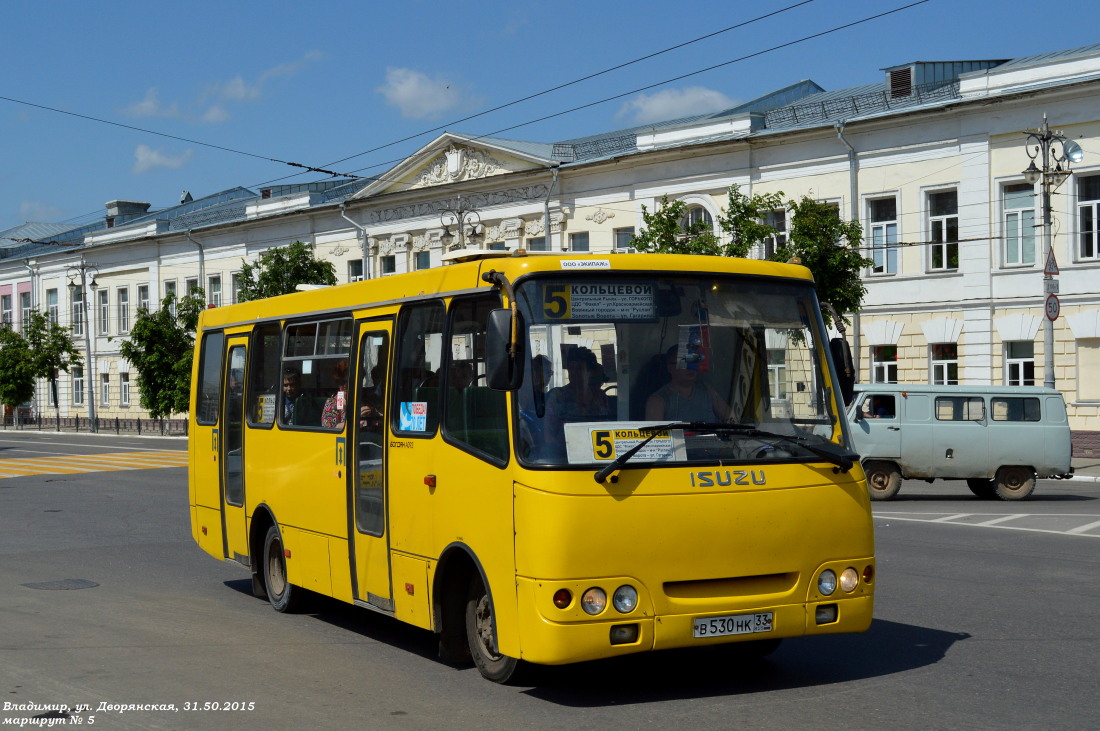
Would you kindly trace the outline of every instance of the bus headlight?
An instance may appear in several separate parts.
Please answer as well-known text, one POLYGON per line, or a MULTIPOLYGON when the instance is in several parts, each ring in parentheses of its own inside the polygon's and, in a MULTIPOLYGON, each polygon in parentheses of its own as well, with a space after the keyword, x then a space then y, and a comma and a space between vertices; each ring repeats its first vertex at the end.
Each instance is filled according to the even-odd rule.
POLYGON ((826 569, 819 574, 818 583, 818 589, 821 594, 827 596, 831 595, 835 591, 837 584, 837 578, 835 573, 830 569, 826 569))
POLYGON ((638 602, 638 594, 636 589, 629 585, 623 585, 618 588, 613 595, 612 599, 613 605, 617 611, 624 614, 629 613, 634 610, 638 602))
POLYGON ((598 587, 594 587, 585 591, 581 599, 581 604, 585 612, 591 615, 597 615, 605 610, 607 599, 605 591, 598 587))
POLYGON ((849 593, 853 591, 857 586, 859 581, 859 576, 855 569, 851 567, 844 569, 840 576, 839 583, 840 587, 844 592, 849 593))

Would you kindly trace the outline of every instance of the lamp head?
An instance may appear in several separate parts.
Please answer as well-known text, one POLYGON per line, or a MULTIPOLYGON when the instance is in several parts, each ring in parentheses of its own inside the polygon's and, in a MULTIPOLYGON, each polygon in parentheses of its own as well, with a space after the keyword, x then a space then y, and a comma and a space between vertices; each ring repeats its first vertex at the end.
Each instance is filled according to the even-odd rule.
POLYGON ((1084 156, 1083 150, 1078 143, 1072 140, 1066 140, 1063 145, 1063 155, 1069 162, 1076 163, 1081 162, 1084 156))
POLYGON ((1034 160, 1032 160, 1027 168, 1023 172, 1024 178, 1029 184, 1034 185, 1041 178, 1041 171, 1036 166, 1034 160))

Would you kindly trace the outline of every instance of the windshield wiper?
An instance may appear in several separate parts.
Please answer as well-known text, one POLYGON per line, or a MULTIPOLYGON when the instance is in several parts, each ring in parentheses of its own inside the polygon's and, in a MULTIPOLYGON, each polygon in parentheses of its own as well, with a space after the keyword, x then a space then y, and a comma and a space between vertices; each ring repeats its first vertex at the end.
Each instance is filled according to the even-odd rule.
POLYGON ((752 425, 720 422, 673 422, 666 424, 638 428, 638 431, 653 433, 609 464, 595 473, 594 478, 597 483, 603 484, 607 477, 627 463, 635 454, 661 433, 673 429, 680 429, 686 431, 708 431, 716 433, 734 433, 745 436, 785 441, 794 444, 840 468, 844 472, 850 470, 854 463, 859 460, 859 456, 827 440, 822 440, 818 443, 812 443, 805 437, 786 435, 759 429, 752 425))

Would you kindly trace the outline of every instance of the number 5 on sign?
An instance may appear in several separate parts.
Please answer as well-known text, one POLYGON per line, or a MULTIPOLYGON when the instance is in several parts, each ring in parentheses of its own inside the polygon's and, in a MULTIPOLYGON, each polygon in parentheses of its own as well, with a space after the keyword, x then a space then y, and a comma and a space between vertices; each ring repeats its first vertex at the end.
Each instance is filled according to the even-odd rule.
POLYGON ((592 432, 593 448, 593 455, 596 460, 611 460, 615 458, 615 445, 609 430, 595 430, 592 432))
POLYGON ((570 307, 570 298, 569 285, 561 284, 546 285, 543 289, 543 315, 549 319, 560 319, 569 317, 570 307))

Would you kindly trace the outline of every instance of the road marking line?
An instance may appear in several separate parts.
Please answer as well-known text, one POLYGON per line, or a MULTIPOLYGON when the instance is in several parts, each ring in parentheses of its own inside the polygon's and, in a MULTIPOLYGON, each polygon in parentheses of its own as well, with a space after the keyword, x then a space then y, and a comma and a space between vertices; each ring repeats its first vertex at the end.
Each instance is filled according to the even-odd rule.
POLYGON ((81 474, 95 472, 167 468, 187 466, 188 454, 177 450, 144 450, 146 451, 83 455, 65 454, 60 457, 0 460, 0 478, 52 474, 81 474))
POLYGON ((1026 517, 1030 514, 1021 514, 1015 515, 1006 515, 987 521, 974 524, 981 526, 990 526, 1016 519, 1022 517, 1026 517))
MULTIPOLYGON (((1069 535, 1087 537, 1100 538, 1100 534, 1094 534, 1082 532, 1091 526, 1100 525, 1100 521, 1073 529, 1057 530, 998 524, 988 525, 960 522, 953 522, 934 519, 915 518, 907 517, 903 514, 892 513, 874 514, 875 518, 910 522, 941 523, 960 526, 979 527, 985 527, 995 529, 1045 533, 1059 535, 1069 535)), ((1074 517, 1079 518, 1084 516, 1069 514, 1026 514, 1020 517, 1074 517)))
POLYGON ((1098 527, 1100 527, 1100 521, 1097 521, 1072 529, 1066 532, 1073 534, 1081 534, 1098 527))
POLYGON ((948 515, 938 518, 934 519, 928 522, 950 522, 962 518, 970 517, 971 514, 967 514, 956 514, 948 515))

